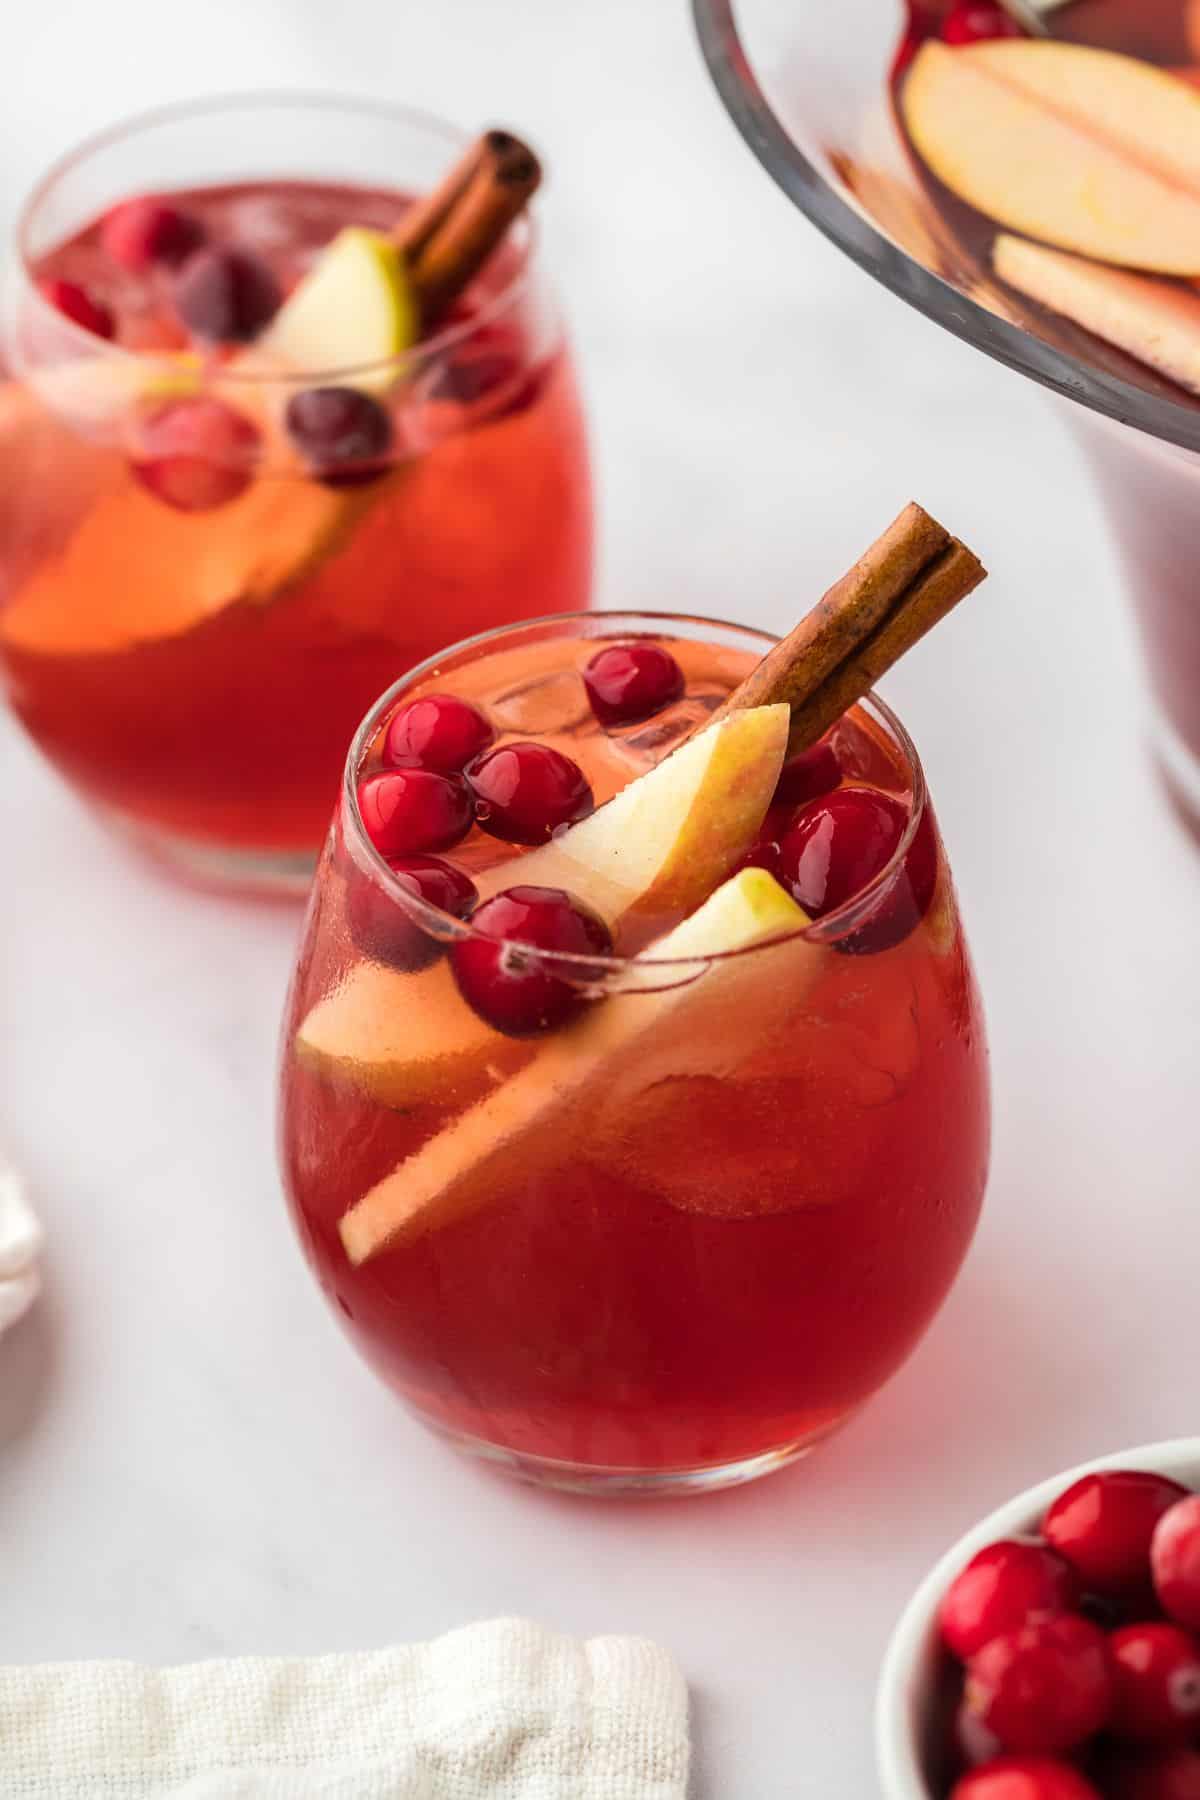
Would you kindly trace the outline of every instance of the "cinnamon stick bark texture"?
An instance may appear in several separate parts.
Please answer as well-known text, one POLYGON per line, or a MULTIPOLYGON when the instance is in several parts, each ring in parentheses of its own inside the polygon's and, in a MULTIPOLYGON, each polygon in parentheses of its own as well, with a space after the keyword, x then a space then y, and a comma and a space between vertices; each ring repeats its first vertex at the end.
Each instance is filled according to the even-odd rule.
POLYGON ((471 179, 479 168, 484 151, 484 141, 481 137, 474 140, 433 189, 413 203, 404 214, 393 234, 396 246, 412 264, 421 256, 435 233, 441 228, 461 199, 471 179))
POLYGON ((789 754, 808 748, 908 650, 984 579, 987 572, 974 554, 916 503, 911 503, 854 566, 764 658, 712 716, 718 719, 733 710, 785 701, 793 709, 789 754))
POLYGON ((437 319, 484 265, 541 184, 542 170, 536 155, 519 139, 506 131, 492 130, 486 133, 430 196, 402 219, 397 236, 406 255, 425 329, 437 319))

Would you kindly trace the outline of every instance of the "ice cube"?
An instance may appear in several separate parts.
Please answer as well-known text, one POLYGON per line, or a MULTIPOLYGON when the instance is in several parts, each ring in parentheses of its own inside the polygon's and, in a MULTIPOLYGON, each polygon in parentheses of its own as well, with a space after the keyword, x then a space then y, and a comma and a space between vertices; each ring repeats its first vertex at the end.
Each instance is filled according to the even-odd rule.
POLYGON ((560 670, 549 674, 537 676, 517 685, 489 703, 488 710, 494 722, 505 731, 535 736, 576 730, 590 718, 590 709, 580 677, 575 672, 560 670))
POLYGON ((611 747, 628 763, 640 772, 656 765, 681 743, 704 726, 727 695, 718 690, 702 691, 689 693, 648 722, 611 735, 611 747))

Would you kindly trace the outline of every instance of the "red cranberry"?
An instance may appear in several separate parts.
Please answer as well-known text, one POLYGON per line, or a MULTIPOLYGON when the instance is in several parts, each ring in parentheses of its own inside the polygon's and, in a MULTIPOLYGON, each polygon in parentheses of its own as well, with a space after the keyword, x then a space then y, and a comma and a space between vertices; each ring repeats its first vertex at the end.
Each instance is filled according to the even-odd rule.
POLYGON ((951 1749, 955 1757, 954 1767, 975 1768, 994 1761, 1004 1753, 1000 1742, 963 1700, 959 1705, 953 1721, 951 1749))
POLYGON ((1200 1726, 1200 1651, 1190 1634, 1173 1624, 1152 1622, 1125 1626, 1112 1634, 1109 1643, 1115 1697, 1109 1728, 1116 1737, 1135 1744, 1169 1745, 1186 1741, 1200 1726))
POLYGON ((1057 1499, 1049 1509, 1042 1528, 1047 1541, 1077 1570, 1086 1588, 1111 1598, 1136 1600, 1149 1592, 1150 1544, 1157 1521, 1187 1491, 1181 1485, 1155 1473, 1131 1471, 1105 1471, 1084 1476, 1057 1499))
POLYGON ((506 841, 530 845, 545 842, 559 827, 575 822, 593 811, 594 803, 591 787, 577 763, 551 746, 522 740, 489 751, 471 767, 467 776, 475 795, 476 817, 483 830, 506 841))
POLYGON ((1170 1506, 1155 1526, 1151 1544, 1150 1557, 1154 1587, 1160 1604, 1172 1619, 1194 1630, 1200 1630, 1200 1495, 1189 1495, 1170 1506))
POLYGON ((105 251, 117 262, 134 273, 139 273, 157 264, 176 267, 205 242, 206 234, 203 224, 193 215, 154 197, 147 196, 132 199, 117 205, 106 215, 101 228, 101 242, 105 251))
POLYGON ((387 411, 373 396, 348 386, 328 386, 301 391, 289 399, 285 414, 286 431, 313 474, 328 486, 347 486, 375 479, 386 469, 386 456, 392 442, 392 423, 387 411))
POLYGON ((532 1036, 562 1024, 586 1004, 575 981, 565 978, 571 966, 548 964, 536 954, 537 950, 573 956, 608 955, 612 950, 612 937, 603 919, 562 890, 528 885, 509 888, 483 904, 474 915, 472 936, 455 944, 451 956, 454 973, 464 998, 480 1016, 499 1031, 514 1037, 532 1036))
POLYGON ((815 919, 830 913, 862 891, 883 869, 895 853, 907 824, 907 811, 899 801, 874 789, 847 787, 815 801, 802 810, 780 843, 780 866, 783 879, 799 905, 815 919))
POLYGON ((177 311, 196 337, 212 342, 244 342, 252 340, 276 313, 283 294, 271 270, 261 259, 245 251, 216 247, 199 249, 185 262, 175 282, 174 297, 177 311))
MULTIPOLYGON (((350 879, 348 914, 352 935, 360 950, 376 960, 404 970, 417 970, 433 962, 447 946, 419 920, 407 912, 402 903, 373 882, 356 873, 350 879)), ((465 872, 440 858, 428 855, 386 858, 395 880, 409 893, 453 917, 464 920, 472 914, 478 899, 476 887, 465 872)))
POLYGON ((1067 1563, 1038 1540, 1013 1540, 1000 1541, 979 1552, 957 1577, 943 1598, 940 1614, 941 1635, 948 1648, 962 1660, 967 1660, 996 1636, 1017 1630, 1035 1616, 1073 1611, 1079 1602, 1079 1580, 1067 1563))
POLYGON ((1104 1726, 1113 1700, 1106 1639, 1100 1629, 1078 1615, 1064 1614, 1034 1621, 1013 1632, 992 1639, 967 1665, 966 1701, 969 1708, 1000 1741, 1006 1750, 1024 1754, 1053 1754, 1076 1748, 1104 1726))
POLYGON ((1200 1752, 1190 1748, 1177 1748, 1143 1758, 1122 1760, 1106 1773, 1105 1793, 1108 1800, 1200 1800, 1200 1752))
POLYGON ((680 697, 684 690, 684 673, 673 655, 660 645, 646 641, 604 647, 590 659, 583 670, 583 679, 594 716, 605 727, 635 723, 646 720, 680 697))
POLYGON ((180 511, 191 512, 216 509, 239 496, 251 482, 260 447, 259 433, 251 422, 217 399, 200 396, 168 402, 138 420, 132 466, 136 478, 162 501, 180 511))
POLYGON ((430 694, 403 704, 393 715, 386 730, 382 758, 387 767, 418 766, 445 772, 460 772, 493 742, 495 731, 488 719, 476 706, 454 695, 430 694))
POLYGON ((109 308, 91 296, 85 288, 76 283, 59 278, 49 278, 39 284, 43 297, 60 312, 82 328, 103 339, 110 340, 115 336, 115 319, 109 308))
POLYGON ((1051 1758, 1035 1757, 1006 1757, 965 1775, 953 1789, 950 1800, 1102 1800, 1099 1791, 1076 1770, 1069 1765, 1051 1758))
POLYGON ((440 367, 429 389, 430 397, 464 406, 472 406, 514 381, 520 373, 520 364, 516 355, 508 352, 482 350, 476 353, 462 352, 440 367))
MULTIPOLYGON (((782 883, 813 918, 823 917, 859 893, 882 871, 895 854, 908 823, 908 808, 893 796, 862 786, 845 786, 811 802, 799 812, 779 843, 777 874, 782 883)), ((938 877, 938 841, 931 808, 926 805, 903 867, 862 925, 836 941, 835 947, 844 954, 875 954, 902 942, 930 908, 938 877)))
POLYGON ((385 857, 405 857, 413 853, 445 849, 460 841, 471 828, 472 810, 469 792, 461 778, 422 769, 401 769, 372 774, 358 784, 358 804, 363 823, 374 847, 385 857))
POLYGON ((992 39, 1020 37, 1025 35, 1020 25, 996 0, 956 0, 942 26, 942 38, 947 44, 961 46, 992 39))
POLYGON ((830 742, 821 742, 797 754, 784 763, 771 804, 796 807, 823 796, 839 786, 842 772, 835 750, 830 742))

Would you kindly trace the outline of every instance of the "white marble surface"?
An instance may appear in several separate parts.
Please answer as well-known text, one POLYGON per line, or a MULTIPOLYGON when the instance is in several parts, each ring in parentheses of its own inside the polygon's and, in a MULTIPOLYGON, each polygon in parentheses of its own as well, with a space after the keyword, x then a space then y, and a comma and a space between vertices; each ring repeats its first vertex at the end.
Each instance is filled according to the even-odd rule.
POLYGON ((57 0, 9 41, 0 78, 3 206, 65 141, 134 105, 211 88, 303 81, 405 97, 463 118, 505 116, 535 132, 555 163, 547 232, 574 320, 594 424, 604 515, 603 594, 609 601, 715 610, 778 627, 912 494, 977 543, 996 571, 987 589, 886 685, 924 748, 989 1001, 996 1083, 996 1157, 985 1222, 957 1292, 920 1351, 877 1403, 815 1462, 752 1490, 691 1505, 610 1507, 535 1495, 455 1460, 410 1424, 344 1345, 303 1268, 284 1219, 272 1157, 273 1038, 296 927, 295 913, 199 899, 159 883, 108 840, 7 723, 0 725, 0 815, 7 852, 0 892, 0 1135, 33 1180, 49 1236, 47 1297, 0 1347, 0 1521, 4 1657, 152 1657, 364 1647, 512 1609, 579 1631, 642 1630, 677 1653, 696 1694, 696 1800, 859 1800, 875 1791, 867 1722, 876 1667, 893 1618, 926 1563, 978 1513, 1035 1478, 1090 1455, 1195 1428, 1200 860, 1176 830, 1142 755, 1133 643, 1102 521, 1060 422, 1037 393, 901 309, 800 224, 736 139, 708 88, 681 1, 446 0, 408 9, 373 0, 214 0, 189 21, 159 0, 57 0))

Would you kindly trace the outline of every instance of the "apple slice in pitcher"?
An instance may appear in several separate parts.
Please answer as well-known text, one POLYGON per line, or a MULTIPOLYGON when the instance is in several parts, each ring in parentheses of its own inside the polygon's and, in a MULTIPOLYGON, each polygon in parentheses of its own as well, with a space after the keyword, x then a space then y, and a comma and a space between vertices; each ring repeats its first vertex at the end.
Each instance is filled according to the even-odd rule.
POLYGON ((1168 275, 1200 275, 1200 94, 1170 74, 1123 54, 1061 43, 1010 39, 955 48, 930 40, 918 52, 899 95, 902 116, 913 145, 930 170, 951 192, 1000 225, 1057 247, 1110 263, 1168 275))

